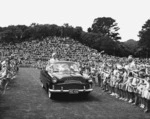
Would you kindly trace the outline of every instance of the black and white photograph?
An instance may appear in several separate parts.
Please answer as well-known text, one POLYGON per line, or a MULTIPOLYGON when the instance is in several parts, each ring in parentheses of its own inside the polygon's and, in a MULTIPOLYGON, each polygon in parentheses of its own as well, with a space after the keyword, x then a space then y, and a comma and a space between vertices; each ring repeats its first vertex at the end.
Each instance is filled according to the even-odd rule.
POLYGON ((0 0, 0 119, 150 119, 150 12, 150 0, 0 0))

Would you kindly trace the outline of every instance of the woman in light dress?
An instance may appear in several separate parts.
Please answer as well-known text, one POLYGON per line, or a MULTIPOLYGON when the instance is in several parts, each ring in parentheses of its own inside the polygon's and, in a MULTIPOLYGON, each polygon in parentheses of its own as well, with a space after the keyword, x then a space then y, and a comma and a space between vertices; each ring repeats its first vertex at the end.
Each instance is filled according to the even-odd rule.
POLYGON ((143 111, 148 112, 150 111, 150 77, 147 77, 147 80, 145 81, 146 85, 144 90, 143 93, 144 93, 143 96, 145 100, 144 99, 145 105, 145 110, 143 111))

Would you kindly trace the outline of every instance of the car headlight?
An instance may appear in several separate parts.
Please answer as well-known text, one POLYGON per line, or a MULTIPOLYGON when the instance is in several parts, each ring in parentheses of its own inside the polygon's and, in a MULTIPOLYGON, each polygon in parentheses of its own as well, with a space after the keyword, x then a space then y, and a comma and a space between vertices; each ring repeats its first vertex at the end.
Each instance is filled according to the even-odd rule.
POLYGON ((52 83, 57 83, 57 78, 54 77, 52 80, 52 83))

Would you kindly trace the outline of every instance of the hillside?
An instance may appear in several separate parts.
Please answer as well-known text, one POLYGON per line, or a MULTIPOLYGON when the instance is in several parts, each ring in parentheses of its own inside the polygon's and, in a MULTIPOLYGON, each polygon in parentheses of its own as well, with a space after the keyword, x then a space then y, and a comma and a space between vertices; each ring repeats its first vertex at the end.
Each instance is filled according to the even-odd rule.
POLYGON ((138 46, 138 41, 132 40, 134 39, 130 39, 124 42, 122 42, 130 51, 134 53, 136 50, 138 46))

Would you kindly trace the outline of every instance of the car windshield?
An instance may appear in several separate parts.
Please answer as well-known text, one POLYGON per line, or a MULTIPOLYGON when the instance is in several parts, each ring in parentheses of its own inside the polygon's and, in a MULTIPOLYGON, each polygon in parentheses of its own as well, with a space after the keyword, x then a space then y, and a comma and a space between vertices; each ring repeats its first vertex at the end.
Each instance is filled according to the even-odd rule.
POLYGON ((72 73, 79 72, 79 69, 77 64, 73 63, 56 63, 58 64, 53 64, 52 69, 53 67, 53 72, 61 72, 66 73, 64 72, 68 73, 72 73))

